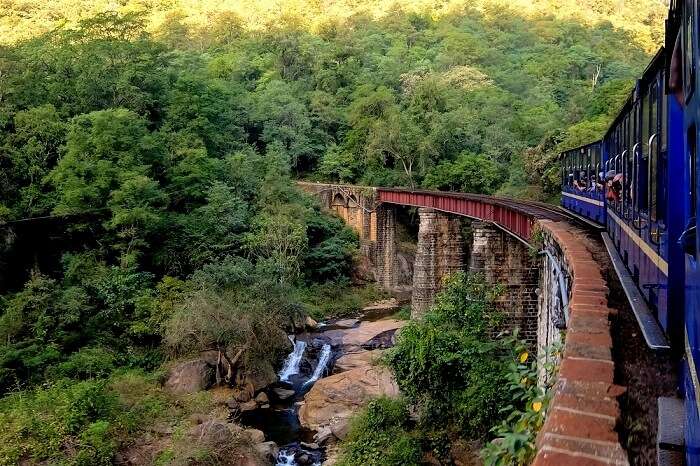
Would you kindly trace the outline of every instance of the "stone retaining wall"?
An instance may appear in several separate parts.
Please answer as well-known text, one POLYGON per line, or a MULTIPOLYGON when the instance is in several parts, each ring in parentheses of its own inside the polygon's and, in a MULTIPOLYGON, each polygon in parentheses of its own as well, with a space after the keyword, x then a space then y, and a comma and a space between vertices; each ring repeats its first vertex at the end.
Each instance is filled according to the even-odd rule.
POLYGON ((569 314, 562 359, 552 401, 543 427, 538 436, 537 443, 538 451, 534 466, 629 465, 627 455, 620 443, 616 427, 620 418, 620 410, 617 398, 624 393, 625 388, 614 384, 614 363, 612 357, 612 341, 610 318, 616 311, 608 307, 607 298, 608 288, 599 266, 595 261, 591 252, 594 246, 584 232, 567 223, 540 220, 539 224, 544 234, 557 243, 563 256, 563 263, 572 279, 569 314))

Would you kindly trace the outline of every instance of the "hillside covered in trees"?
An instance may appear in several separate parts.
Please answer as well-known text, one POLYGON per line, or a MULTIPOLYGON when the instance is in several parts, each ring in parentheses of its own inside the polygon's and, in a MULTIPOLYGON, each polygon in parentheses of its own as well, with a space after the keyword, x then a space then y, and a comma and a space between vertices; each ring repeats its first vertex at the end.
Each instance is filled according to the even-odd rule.
MULTIPOLYGON (((661 40, 665 6, 659 1, 539 0, 417 1, 319 1, 67 0, 44 2, 9 0, 0 2, 0 396, 0 464, 59 462, 67 464, 110 464, 116 452, 143 428, 143 420, 179 419, 204 409, 208 399, 172 400, 159 391, 164 361, 213 347, 251 373, 270 377, 288 349, 286 331, 306 315, 322 316, 358 308, 375 290, 349 287, 357 246, 356 236, 293 186, 294 179, 434 188, 550 199, 556 192, 555 153, 600 136, 661 40)), ((175 444, 163 464, 175 464, 192 453, 175 444)))

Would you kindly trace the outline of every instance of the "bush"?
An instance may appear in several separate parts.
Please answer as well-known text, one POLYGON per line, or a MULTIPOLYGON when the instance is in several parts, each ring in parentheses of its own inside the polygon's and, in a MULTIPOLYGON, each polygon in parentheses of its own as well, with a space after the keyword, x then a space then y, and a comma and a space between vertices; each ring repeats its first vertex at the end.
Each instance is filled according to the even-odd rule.
POLYGON ((112 459, 116 451, 117 444, 112 437, 113 433, 110 430, 110 423, 106 421, 97 421, 87 426, 80 436, 80 449, 76 457, 75 462, 76 466, 107 466, 112 464, 112 459))
POLYGON ((114 416, 117 411, 116 398, 105 391, 105 381, 85 381, 74 383, 61 382, 49 388, 14 394, 0 400, 0 425, 4 426, 0 433, 0 464, 18 464, 20 459, 31 459, 37 462, 65 457, 66 451, 76 447, 75 439, 92 440, 104 454, 106 448, 103 442, 97 440, 101 435, 103 439, 107 436, 99 434, 101 426, 95 426, 94 423, 114 416))
POLYGON ((536 454, 536 437, 544 422, 551 398, 551 388, 554 384, 558 361, 560 357, 560 347, 556 345, 546 350, 546 356, 540 366, 536 358, 530 356, 524 343, 515 345, 509 366, 508 386, 511 396, 511 402, 502 408, 501 412, 507 416, 503 422, 491 429, 496 438, 480 452, 487 466, 524 466, 531 464, 536 454), (539 384, 540 367, 544 369, 544 387, 539 384))
POLYGON ((493 304, 499 290, 486 285, 481 277, 456 273, 448 279, 435 304, 422 320, 413 322, 402 329, 396 347, 389 351, 386 360, 394 373, 401 389, 411 403, 419 408, 422 423, 428 428, 446 428, 455 429, 462 435, 472 438, 485 436, 491 427, 502 418, 498 408, 508 402, 507 377, 509 340, 491 338, 490 331, 500 323, 500 316, 493 304))
POLYGON ((371 401, 368 405, 353 421, 348 435, 341 448, 341 456, 338 465, 343 466, 365 465, 370 466, 405 466, 420 465, 422 457, 420 439, 413 433, 407 406, 404 401, 384 398, 371 401))
POLYGON ((49 375, 55 377, 65 377, 83 380, 86 379, 107 377, 114 370, 115 364, 115 357, 113 353, 105 348, 97 347, 86 347, 69 356, 66 361, 52 367, 48 371, 49 375))

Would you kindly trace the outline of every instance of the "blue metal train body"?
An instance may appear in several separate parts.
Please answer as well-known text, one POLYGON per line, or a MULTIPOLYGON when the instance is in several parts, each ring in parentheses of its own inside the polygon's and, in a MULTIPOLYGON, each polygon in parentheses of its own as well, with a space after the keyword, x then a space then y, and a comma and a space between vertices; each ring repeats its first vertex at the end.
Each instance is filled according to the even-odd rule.
POLYGON ((613 262, 622 264, 621 281, 635 290, 625 290, 632 301, 632 295, 641 297, 642 305, 667 344, 652 343, 637 311, 638 305, 632 304, 651 348, 668 348, 679 360, 679 395, 683 399, 685 423, 685 455, 687 464, 700 464, 700 388, 697 367, 700 362, 700 270, 698 266, 699 239, 696 233, 700 175, 697 160, 697 142, 700 138, 700 81, 696 73, 700 59, 697 0, 673 0, 670 5, 665 44, 637 82, 635 88, 602 140, 561 153, 562 207, 604 228, 613 262))

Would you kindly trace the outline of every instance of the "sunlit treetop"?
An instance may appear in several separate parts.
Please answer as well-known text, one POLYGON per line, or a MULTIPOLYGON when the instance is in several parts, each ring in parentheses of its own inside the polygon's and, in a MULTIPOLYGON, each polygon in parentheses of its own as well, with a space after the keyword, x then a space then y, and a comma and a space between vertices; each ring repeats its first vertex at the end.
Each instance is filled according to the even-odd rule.
POLYGON ((653 52, 663 41, 663 27, 667 6, 664 0, 446 0, 343 0, 331 1, 309 0, 57 0, 42 2, 22 0, 4 0, 0 5, 0 42, 9 43, 28 38, 65 24, 70 25, 101 12, 115 11, 120 13, 141 12, 147 16, 150 29, 156 32, 166 26, 181 25, 192 30, 217 28, 213 32, 224 35, 237 29, 250 30, 268 29, 285 25, 321 32, 334 25, 352 26, 352 18, 364 16, 375 19, 389 17, 398 10, 426 14, 434 19, 457 14, 467 8, 480 9, 487 17, 493 12, 500 12, 507 8, 521 16, 533 18, 551 15, 558 18, 571 18, 590 24, 608 21, 615 27, 628 31, 632 38, 649 52, 653 52))

